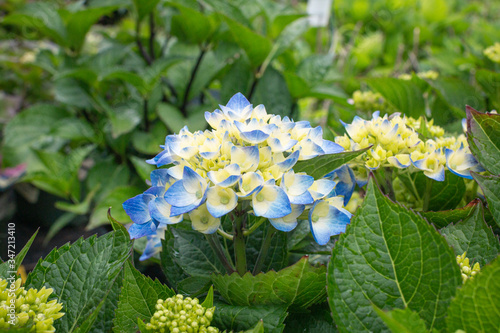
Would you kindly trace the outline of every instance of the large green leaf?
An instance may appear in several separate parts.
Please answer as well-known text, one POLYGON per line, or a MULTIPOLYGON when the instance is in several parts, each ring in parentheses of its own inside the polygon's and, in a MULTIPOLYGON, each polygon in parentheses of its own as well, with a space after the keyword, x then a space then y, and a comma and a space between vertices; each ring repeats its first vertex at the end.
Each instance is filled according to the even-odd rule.
POLYGON ((407 308, 403 309, 396 309, 389 311, 385 312, 376 307, 375 306, 375 310, 390 330, 393 333, 427 333, 428 331, 426 328, 425 323, 418 315, 417 313, 407 308))
POLYGON ((269 304, 290 306, 295 309, 300 308, 304 309, 314 304, 324 301, 326 296, 325 281, 326 266, 313 267, 309 262, 307 257, 305 257, 293 265, 277 272, 271 271, 254 276, 248 273, 242 276, 236 273, 229 275, 212 275, 212 280, 216 289, 230 304, 251 306, 256 305, 269 305, 269 304))
POLYGON ((451 210, 419 212, 419 214, 425 218, 429 222, 436 226, 438 229, 443 228, 452 223, 456 223, 468 217, 475 209, 478 204, 480 204, 480 200, 476 199, 464 207, 451 210))
MULTIPOLYGON (((38 229, 21 250, 17 254, 13 259, 14 263, 12 264, 7 260, 12 258, 8 255, 11 253, 7 253, 8 257, 6 257, 6 261, 0 264, 0 277, 5 279, 5 278, 9 277, 11 272, 17 273, 18 268, 20 267, 38 232, 38 229)), ((6 236, 7 242, 9 242, 9 237, 13 237, 7 232, 6 236)), ((8 249, 8 243, 6 243, 6 248, 8 249)))
POLYGON ((255 105, 264 104, 269 113, 285 116, 291 115, 293 101, 288 89, 287 84, 282 74, 273 68, 269 67, 257 84, 254 95, 250 101, 255 105))
POLYGON ((197 44, 201 44, 213 34, 217 25, 214 17, 205 15, 199 11, 193 9, 179 4, 174 4, 181 14, 172 16, 171 29, 171 34, 182 40, 197 44))
POLYGON ((101 225, 108 223, 107 214, 109 208, 111 208, 113 216, 119 221, 123 223, 126 223, 131 221, 129 217, 124 210, 122 206, 123 202, 141 193, 141 189, 134 186, 118 186, 100 200, 91 215, 90 218, 89 224, 86 226, 87 230, 91 230, 101 225))
POLYGON ((481 69, 476 72, 476 80, 478 84, 482 87, 484 91, 490 99, 494 107, 498 109, 500 108, 500 73, 490 71, 483 69, 481 69))
MULTIPOLYGON (((274 235, 262 268, 263 272, 274 270, 278 271, 286 266, 288 257, 287 244, 287 233, 279 232, 274 235)), ((248 238, 246 245, 247 267, 249 271, 253 271, 257 259, 265 234, 271 225, 267 222, 266 227, 261 226, 253 232, 251 237, 248 238)), ((249 222, 253 220, 254 223, 261 218, 249 215, 249 222)))
POLYGON ((153 11, 159 2, 159 0, 150 0, 146 1, 142 0, 133 0, 134 7, 136 10, 138 18, 138 23, 147 15, 153 11))
POLYGON ((434 87, 443 99, 454 109, 457 117, 459 113, 463 118, 463 109, 465 105, 470 105, 475 108, 484 109, 485 106, 484 99, 478 91, 464 80, 457 79, 457 78, 446 77, 444 78, 439 78, 436 80, 428 80, 429 84, 434 87))
POLYGON ((222 302, 215 302, 215 308, 214 317, 211 325, 217 327, 222 330, 233 331, 238 332, 243 330, 247 330, 255 326, 258 321, 262 319, 264 326, 264 332, 269 333, 279 333, 283 332, 284 327, 283 323, 287 315, 286 306, 271 305, 261 306, 242 306, 228 305, 222 302))
POLYGON ((488 208, 492 213, 494 219, 498 226, 500 226, 500 176, 485 176, 475 173, 472 174, 472 175, 481 188, 485 196, 488 203, 488 208))
POLYGON ((15 12, 3 19, 3 24, 11 24, 18 25, 22 27, 26 27, 33 28, 60 44, 64 46, 66 42, 67 32, 63 22, 54 5, 49 2, 35 2, 29 3, 18 11, 15 12))
POLYGON ((111 292, 114 283, 124 263, 128 257, 132 246, 128 233, 124 230, 110 232, 100 237, 93 236, 85 240, 81 239, 70 245, 66 245, 58 249, 54 249, 44 260, 40 260, 34 270, 29 274, 26 284, 27 288, 34 288, 39 289, 45 286, 54 290, 53 295, 58 301, 63 303, 63 311, 65 315, 54 323, 56 330, 63 332, 85 332, 89 330, 93 320, 97 318, 106 298, 111 292))
POLYGON ((325 303, 313 306, 308 310, 311 312, 298 313, 294 313, 286 318, 285 325, 287 333, 302 333, 307 332, 336 333, 338 331, 334 323, 327 303, 325 303))
POLYGON ((161 284, 157 279, 153 280, 143 275, 138 271, 127 261, 124 266, 124 278, 113 328, 114 332, 125 333, 129 332, 133 333, 137 332, 137 319, 149 321, 156 311, 155 307, 158 299, 165 299, 174 296, 175 292, 170 289, 166 286, 161 284))
POLYGON ((407 81, 394 78, 371 78, 365 80, 373 89, 381 94, 385 99, 389 103, 397 110, 409 116, 416 118, 425 115, 425 101, 423 97, 423 93, 416 84, 410 81, 407 81))
POLYGON ((89 332, 94 333, 108 332, 112 332, 113 324, 120 294, 123 281, 123 270, 121 270, 106 298, 92 327, 89 332))
POLYGON ((176 261, 174 257, 174 253, 170 252, 174 248, 175 244, 175 239, 172 230, 175 228, 169 228, 165 230, 164 240, 163 238, 162 243, 162 250, 160 253, 160 261, 161 267, 165 275, 168 282, 172 286, 177 290, 180 283, 190 277, 189 276, 176 261))
POLYGON ((451 303, 448 311, 447 324, 448 332, 454 332, 461 330, 468 332, 496 332, 500 331, 500 303, 497 298, 500 293, 500 260, 498 257, 495 261, 481 269, 481 272, 471 280, 467 281, 463 287, 458 292, 456 297, 451 303))
POLYGON ((322 178, 327 174, 333 171, 357 157, 367 151, 370 147, 367 148, 350 152, 345 152, 334 154, 324 155, 314 158, 311 160, 302 161, 298 161, 293 168, 295 172, 304 172, 312 176, 316 179, 322 178))
POLYGON ((452 250, 441 235, 420 216, 398 204, 394 203, 384 196, 371 178, 364 201, 352 219, 345 234, 341 235, 333 250, 328 272, 328 293, 330 305, 335 322, 341 331, 366 332, 370 331, 387 332, 386 326, 373 309, 372 304, 384 310, 408 308, 418 313, 425 322, 428 328, 445 329, 445 312, 458 286, 462 283, 459 268, 452 250))
MULTIPOLYGON (((171 255, 176 264, 186 273, 192 276, 209 276, 213 273, 220 273, 225 271, 223 266, 216 257, 207 240, 201 233, 191 230, 185 230, 178 228, 171 228, 171 232, 173 235, 173 242, 167 242, 167 250, 171 255)), ((172 281, 176 283, 180 281, 172 281)))
POLYGON ((468 140, 471 151, 482 166, 493 174, 500 175, 500 163, 498 163, 500 156, 500 115, 494 114, 481 113, 470 107, 466 107, 467 115, 468 140))
POLYGON ((450 225, 445 228, 441 229, 441 234, 443 234, 448 242, 454 249, 457 256, 467 251, 467 257, 474 262, 478 262, 483 266, 497 257, 500 252, 500 244, 498 238, 484 220, 483 215, 484 214, 482 204, 478 204, 472 214, 467 218, 453 225, 450 225))
POLYGON ((226 18, 226 21, 232 33, 233 37, 240 47, 244 50, 248 57, 251 63, 255 68, 261 65, 267 57, 270 52, 272 48, 272 44, 270 40, 263 36, 255 32, 249 28, 238 22, 230 18, 226 18))

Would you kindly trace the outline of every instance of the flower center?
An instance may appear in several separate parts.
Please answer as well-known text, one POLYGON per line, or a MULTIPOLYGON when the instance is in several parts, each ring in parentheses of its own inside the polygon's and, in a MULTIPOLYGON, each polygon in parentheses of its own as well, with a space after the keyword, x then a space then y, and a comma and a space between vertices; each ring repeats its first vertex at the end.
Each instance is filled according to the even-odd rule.
POLYGON ((203 216, 204 217, 201 217, 200 221, 202 222, 200 223, 207 224, 208 222, 208 218, 207 216, 203 216))
POLYGON ((264 195, 263 195, 259 193, 256 198, 257 200, 257 201, 261 202, 265 200, 264 195))
POLYGON ((250 185, 249 184, 245 184, 244 186, 243 184, 243 190, 245 191, 249 191, 250 189, 250 185))
POLYGON ((315 214, 314 213, 311 219, 313 222, 317 222, 319 220, 319 216, 315 214))
POLYGON ((202 194, 201 191, 196 191, 195 196, 196 194, 197 199, 198 199, 202 198, 202 194))
POLYGON ((224 205, 228 204, 229 202, 229 198, 225 196, 222 196, 220 199, 220 203, 224 205))

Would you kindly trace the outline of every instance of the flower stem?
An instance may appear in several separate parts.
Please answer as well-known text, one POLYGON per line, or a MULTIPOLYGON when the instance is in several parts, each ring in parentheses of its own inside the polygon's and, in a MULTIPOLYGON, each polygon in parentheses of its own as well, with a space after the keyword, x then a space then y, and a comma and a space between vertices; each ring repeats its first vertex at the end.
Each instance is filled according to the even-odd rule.
POLYGON ((235 271, 234 267, 231 265, 223 250, 218 238, 216 234, 208 234, 206 235, 205 235, 212 249, 226 270, 227 273, 230 274, 234 273, 235 271))
POLYGON ((426 177, 426 189, 424 195, 424 199, 422 211, 428 211, 429 206, 429 202, 431 194, 433 182, 434 181, 430 178, 426 177))
POLYGON ((226 239, 231 240, 231 241, 235 238, 230 234, 226 233, 225 231, 220 228, 218 230, 217 228, 217 233, 226 239))
POLYGON ((269 225, 269 229, 263 242, 260 249, 254 269, 252 273, 254 275, 258 274, 262 269, 262 267, 267 256, 269 249, 271 245, 272 239, 275 234, 277 230, 271 225, 269 225))
POLYGON ((235 256, 236 270, 242 277, 246 273, 247 269, 246 253, 245 240, 243 230, 245 222, 240 214, 234 214, 235 219, 233 223, 234 227, 234 250, 235 256))
POLYGON ((244 231, 243 233, 246 237, 247 236, 251 234, 263 223, 267 220, 266 218, 262 217, 259 220, 253 224, 249 229, 244 231))

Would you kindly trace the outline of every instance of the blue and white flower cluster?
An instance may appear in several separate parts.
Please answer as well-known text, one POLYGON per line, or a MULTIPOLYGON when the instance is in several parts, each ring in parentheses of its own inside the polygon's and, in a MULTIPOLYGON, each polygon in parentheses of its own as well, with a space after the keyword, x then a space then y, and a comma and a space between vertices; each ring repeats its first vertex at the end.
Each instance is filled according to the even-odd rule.
POLYGON ((352 162, 351 167, 365 167, 369 170, 375 170, 381 167, 394 167, 400 169, 413 168, 417 171, 422 171, 428 177, 437 181, 445 181, 445 168, 463 178, 472 179, 470 171, 480 172, 485 170, 478 163, 470 152, 465 135, 453 136, 446 136, 443 128, 433 125, 432 120, 426 123, 424 118, 418 120, 397 114, 381 116, 378 111, 373 113, 372 120, 365 120, 356 116, 351 124, 344 124, 347 134, 336 138, 336 142, 348 150, 356 150, 372 146, 365 155, 352 162), (432 137, 432 139, 420 140, 418 132, 425 133, 427 137, 432 137))
POLYGON ((122 206, 134 222, 129 231, 133 238, 148 236, 150 240, 143 258, 153 256, 159 244, 159 236, 167 225, 179 223, 184 219, 190 220, 194 230, 207 234, 214 233, 220 228, 221 217, 243 207, 249 207, 247 212, 268 219, 275 228, 282 231, 292 231, 301 219, 309 219, 310 228, 315 239, 319 244, 326 244, 332 236, 344 231, 352 215, 344 209, 342 169, 333 174, 339 180, 325 179, 316 180, 305 173, 294 173, 293 168, 297 161, 310 159, 321 155, 338 153, 344 150, 339 144, 323 139, 321 127, 312 128, 308 121, 295 122, 287 117, 268 114, 263 104, 254 108, 242 94, 238 93, 227 104, 214 111, 205 113, 205 118, 213 129, 191 133, 186 126, 177 134, 167 136, 161 152, 147 163, 169 167, 155 170, 151 174, 152 187, 144 193, 126 201, 122 206))

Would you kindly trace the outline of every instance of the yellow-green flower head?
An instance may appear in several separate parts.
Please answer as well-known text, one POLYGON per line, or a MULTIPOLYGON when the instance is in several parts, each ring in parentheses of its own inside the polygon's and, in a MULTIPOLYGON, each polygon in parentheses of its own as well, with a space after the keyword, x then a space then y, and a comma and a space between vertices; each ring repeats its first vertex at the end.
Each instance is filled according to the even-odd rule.
POLYGON ((381 94, 375 92, 369 91, 363 92, 358 90, 353 93, 352 99, 348 101, 358 110, 364 111, 387 110, 387 104, 385 100, 381 94))
POLYGON ((495 44, 489 47, 484 50, 484 55, 490 59, 492 61, 496 63, 500 63, 500 43, 498 42, 495 43, 495 44))
POLYGON ((351 124, 344 124, 348 136, 336 138, 336 142, 347 149, 354 150, 365 148, 371 146, 366 155, 351 162, 351 166, 362 165, 370 170, 389 166, 401 169, 412 167, 423 171, 426 176, 438 181, 444 181, 446 168, 455 174, 465 178, 471 179, 470 171, 483 171, 469 150, 466 137, 462 134, 457 137, 445 136, 444 129, 433 124, 433 120, 427 121, 423 118, 418 119, 402 117, 398 114, 380 117, 379 112, 374 112, 371 120, 365 120, 356 116, 351 124), (423 125, 427 135, 432 135, 434 139, 420 140, 418 134, 419 130, 424 130, 423 125))
POLYGON ((461 274, 463 282, 464 283, 469 279, 471 279, 480 272, 480 267, 479 263, 475 263, 473 267, 471 267, 469 263, 469 259, 466 257, 466 253, 465 251, 462 255, 458 255, 456 259, 459 266, 461 270, 461 274))
MULTIPOLYGON (((162 152, 147 162, 159 167, 169 165, 169 169, 157 169, 151 175, 152 187, 144 193, 128 200, 122 205, 135 224, 128 230, 133 238, 148 236, 154 241, 157 228, 182 221, 183 217, 189 216, 193 229, 206 234, 215 233, 221 224, 221 217, 231 212, 244 202, 252 208, 248 212, 267 219, 280 231, 290 231, 296 224, 297 216, 307 209, 311 209, 316 201, 324 197, 345 195, 340 191, 332 192, 336 182, 329 180, 331 186, 328 192, 323 193, 321 198, 313 195, 316 182, 310 176, 294 174, 293 168, 297 161, 306 160, 322 155, 342 152, 344 148, 339 144, 323 139, 322 127, 313 127, 306 121, 295 122, 287 117, 268 114, 263 104, 254 108, 242 94, 235 94, 226 106, 220 105, 220 109, 205 113, 205 119, 213 129, 191 133, 186 126, 178 133, 166 137, 162 152)), ((337 223, 333 215, 329 215, 331 224, 337 223)), ((326 239, 333 235, 328 230, 329 234, 317 239, 326 239)), ((345 228, 345 222, 342 218, 339 223, 345 228)))
POLYGON ((215 309, 214 307, 208 309, 199 304, 199 300, 196 298, 184 297, 180 294, 165 300, 159 299, 156 305, 156 311, 150 320, 146 325, 148 332, 165 332, 178 333, 183 332, 198 333, 215 333, 220 331, 217 328, 210 326, 215 309))
MULTIPOLYGON (((431 70, 426 71, 417 73, 417 76, 420 78, 424 79, 435 80, 439 77, 439 73, 435 71, 431 70)), ((412 75, 410 74, 402 74, 397 77, 402 80, 407 80, 407 81, 412 79, 412 75)))
POLYGON ((40 290, 32 289, 27 290, 21 286, 21 279, 4 279, 0 278, 0 330, 4 329, 30 327, 30 332, 55 332, 53 322, 61 317, 65 314, 61 312, 63 305, 55 300, 47 301, 53 290, 44 287, 40 290))

